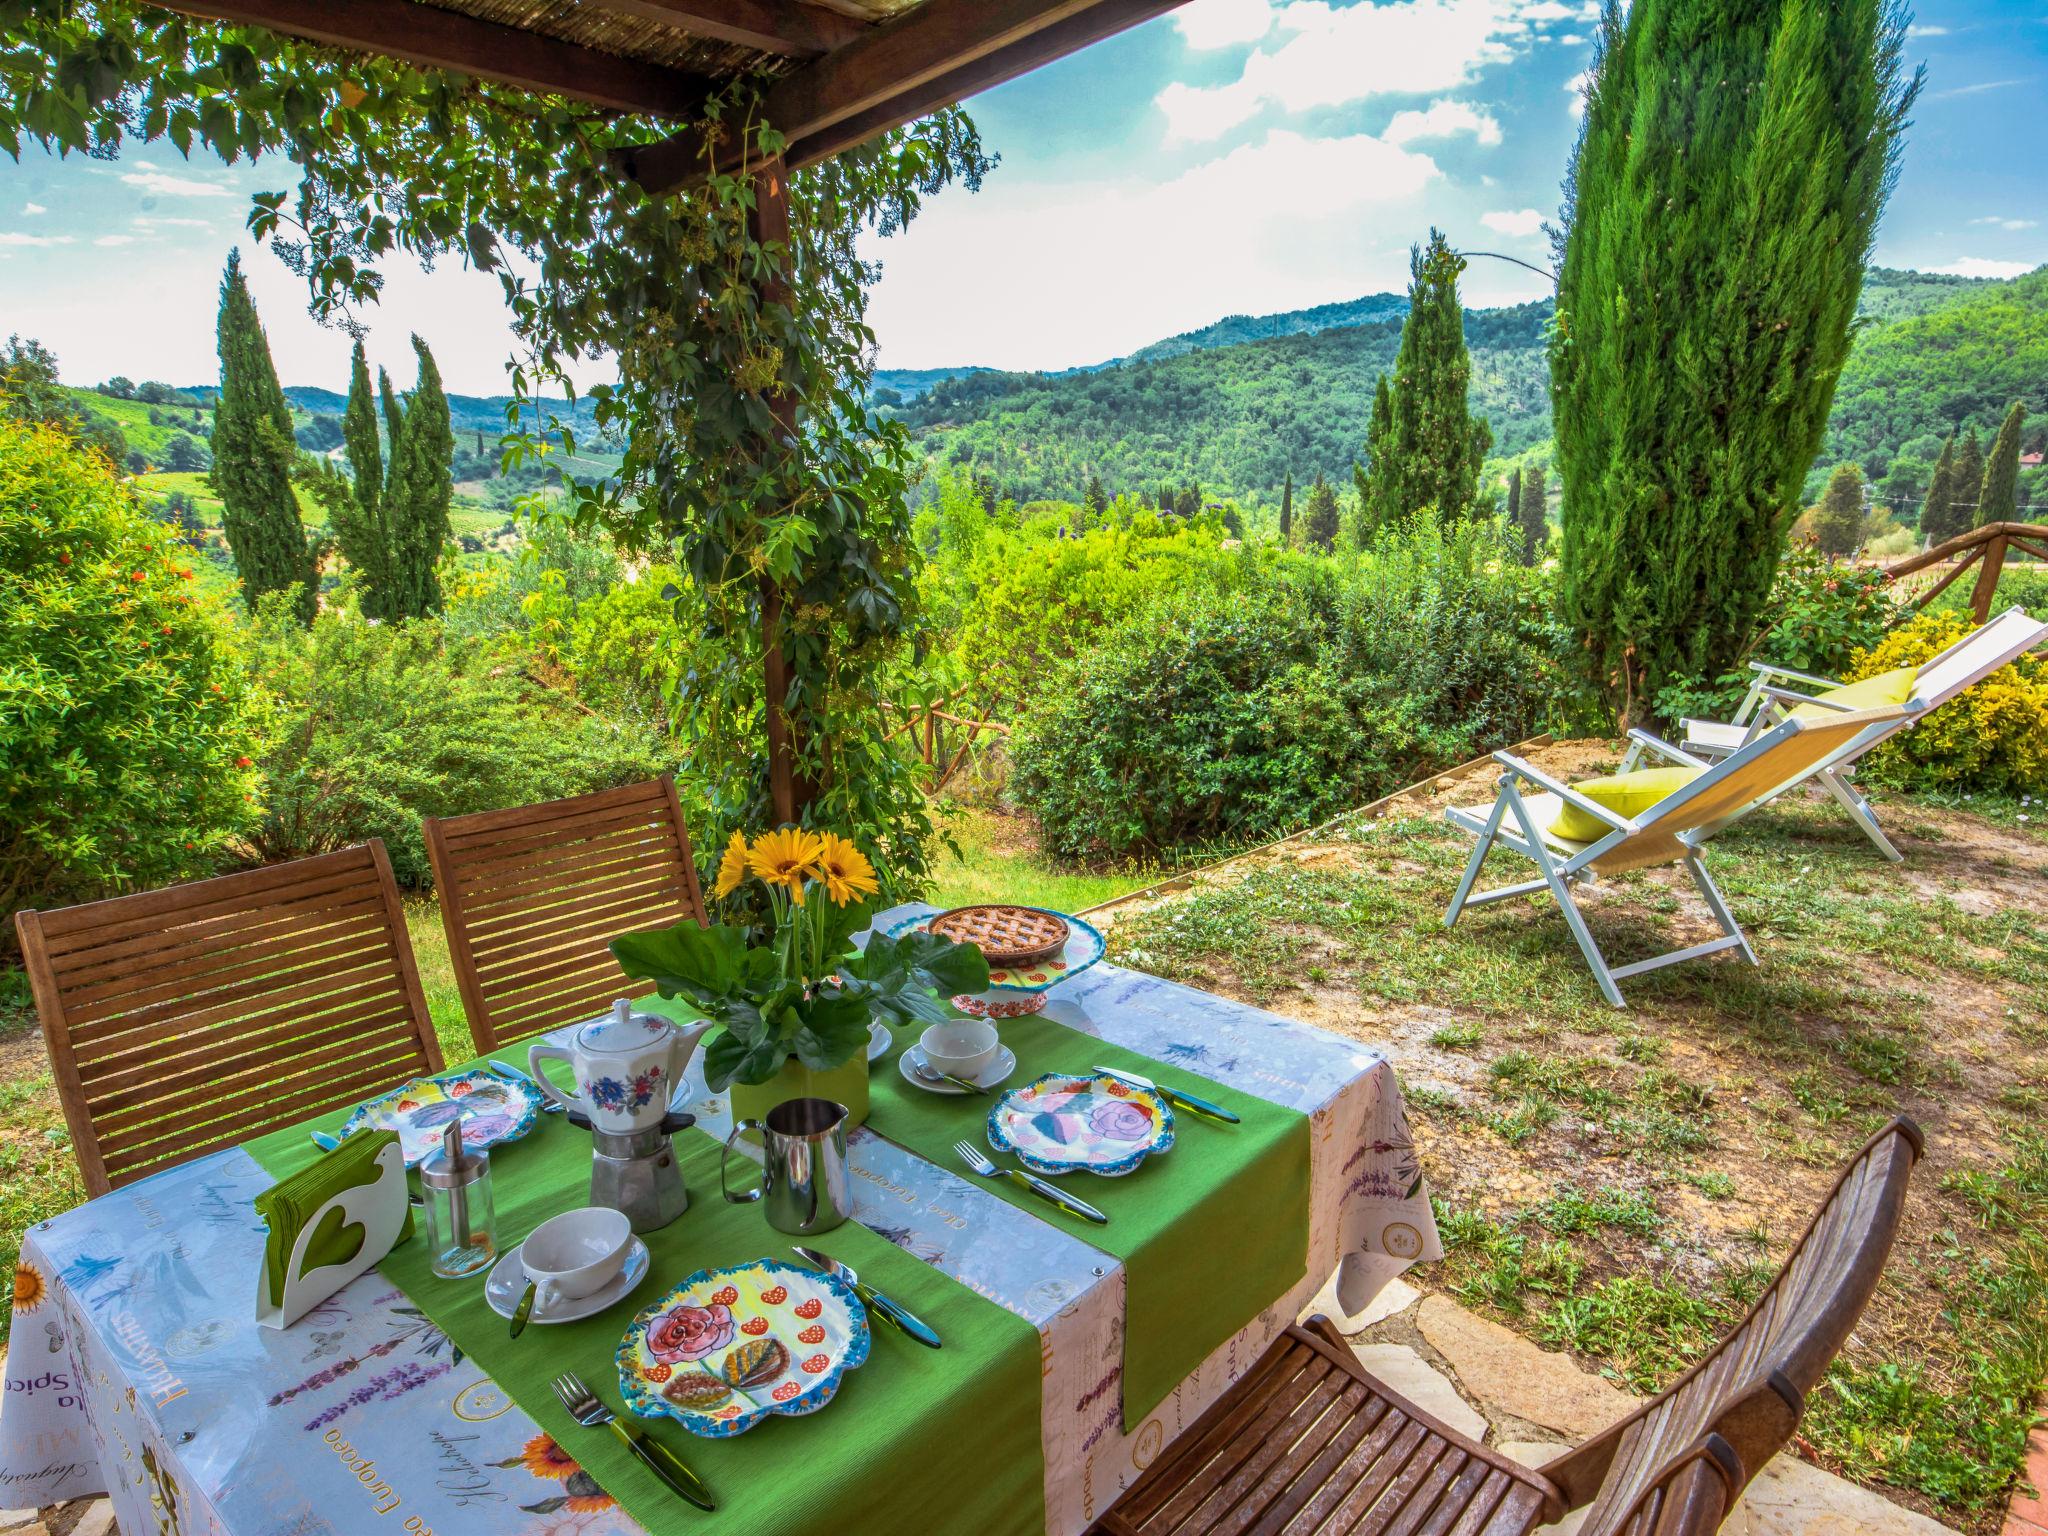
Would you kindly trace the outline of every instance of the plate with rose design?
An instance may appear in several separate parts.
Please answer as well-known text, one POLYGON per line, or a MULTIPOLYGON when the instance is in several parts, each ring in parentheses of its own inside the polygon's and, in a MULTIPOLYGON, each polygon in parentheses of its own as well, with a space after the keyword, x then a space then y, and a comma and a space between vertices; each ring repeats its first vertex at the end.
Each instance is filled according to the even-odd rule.
POLYGON ((816 1412, 832 1400, 846 1372, 863 1364, 870 1350, 870 1327, 864 1305, 839 1277, 765 1258, 745 1264, 699 1271, 635 1317, 616 1353, 621 1395, 629 1410, 642 1417, 670 1417, 698 1436, 725 1439, 745 1432, 769 1415, 800 1416, 816 1412))
POLYGON ((338 1132, 343 1139, 361 1129, 388 1129, 398 1134, 406 1167, 413 1170, 440 1145, 446 1124, 460 1118, 464 1147, 475 1152, 524 1137, 534 1129, 542 1106, 541 1093, 530 1083, 503 1079, 481 1068, 414 1080, 357 1107, 338 1132))
POLYGON ((987 1138, 995 1150, 1013 1153, 1031 1170, 1054 1177, 1080 1170, 1109 1178, 1130 1174, 1150 1155, 1170 1151, 1175 1139, 1173 1109, 1157 1095, 1103 1075, 1048 1074, 1005 1095, 988 1113, 987 1138))

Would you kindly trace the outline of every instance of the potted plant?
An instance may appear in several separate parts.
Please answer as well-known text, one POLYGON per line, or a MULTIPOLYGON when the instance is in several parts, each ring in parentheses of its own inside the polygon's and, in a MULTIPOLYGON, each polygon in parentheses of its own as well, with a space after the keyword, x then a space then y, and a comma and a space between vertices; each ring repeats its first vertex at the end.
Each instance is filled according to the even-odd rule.
POLYGON ((851 1125, 863 1122, 868 1110, 868 1048, 871 1022, 942 1021, 949 1016, 943 999, 988 987, 988 966, 980 950, 918 930, 892 939, 871 934, 861 949, 851 949, 852 935, 869 925, 878 884, 870 861, 851 840, 787 826, 749 840, 735 831, 721 861, 714 892, 722 900, 753 879, 765 888, 772 922, 765 941, 753 942, 750 928, 685 921, 671 928, 626 934, 609 947, 628 977, 651 980, 664 998, 685 998, 721 1025, 704 1048, 705 1077, 713 1092, 730 1089, 734 1119, 758 1118, 776 1104, 797 1097, 823 1097, 847 1105, 851 1125))

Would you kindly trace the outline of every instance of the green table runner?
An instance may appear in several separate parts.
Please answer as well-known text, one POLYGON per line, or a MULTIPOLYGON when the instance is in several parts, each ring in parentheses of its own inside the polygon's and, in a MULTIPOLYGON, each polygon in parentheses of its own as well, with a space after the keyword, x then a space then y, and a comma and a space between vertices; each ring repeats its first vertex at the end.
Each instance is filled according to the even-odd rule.
MULTIPOLYGON (((693 1129, 674 1138, 692 1201, 690 1211, 662 1231, 644 1235, 653 1256, 649 1275, 626 1300, 581 1323, 531 1326, 518 1341, 486 1302, 482 1274, 455 1281, 434 1277, 422 1238, 400 1246, 377 1266, 652 1534, 822 1536, 863 1527, 886 1510, 889 1529, 962 1530, 1042 1536, 1044 1525, 1040 1339, 1033 1325, 850 1220, 816 1242, 928 1322, 945 1342, 934 1352, 877 1324, 868 1362, 847 1374, 834 1401, 813 1417, 771 1418, 732 1440, 700 1440, 672 1421, 636 1421, 685 1458, 718 1498, 716 1514, 695 1510, 670 1493, 606 1430, 581 1427, 560 1408, 547 1384, 557 1372, 573 1368, 623 1417, 613 1353, 631 1318, 695 1270, 771 1256, 795 1262, 788 1237, 769 1228, 757 1206, 729 1206, 719 1197, 718 1144, 693 1129)), ((532 1136, 492 1151, 492 1173, 500 1244, 509 1249, 543 1219, 587 1202, 591 1140, 558 1116, 544 1115, 532 1136)), ((281 1178, 318 1155, 305 1130, 337 1128, 344 1111, 254 1141, 246 1148, 266 1170, 281 1178)))
MULTIPOLYGON (((1195 1093, 1240 1114, 1243 1124, 1230 1127, 1176 1109, 1176 1145, 1123 1178, 1068 1174, 1057 1182, 1110 1217, 1106 1227, 1071 1217, 1008 1180, 991 1181, 968 1174, 953 1148, 963 1138, 989 1152, 985 1122, 996 1097, 930 1094, 905 1082, 894 1061, 913 1032, 907 1030, 872 1074, 869 1128, 1123 1261, 1126 1277, 1122 1422, 1128 1434, 1213 1351, 1299 1282, 1306 1271, 1309 1213, 1310 1120, 1300 1113, 1154 1061, 1041 1016, 1001 1021, 1000 1037, 1019 1059, 1005 1090, 1054 1072, 1085 1073, 1096 1064, 1118 1067, 1195 1093)), ((1014 1159, 990 1152, 1000 1164, 1014 1159)))

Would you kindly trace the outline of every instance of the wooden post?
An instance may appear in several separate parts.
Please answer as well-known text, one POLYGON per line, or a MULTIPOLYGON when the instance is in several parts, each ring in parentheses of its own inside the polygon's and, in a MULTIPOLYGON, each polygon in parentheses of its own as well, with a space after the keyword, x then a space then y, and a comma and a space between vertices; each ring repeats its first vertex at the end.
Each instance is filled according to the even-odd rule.
MULTIPOLYGON (((808 794, 799 797, 795 762, 798 744, 786 707, 790 676, 781 636, 785 597, 771 577, 761 577, 765 711, 771 812, 778 824, 797 821, 812 797, 808 794)), ((749 220, 749 233, 754 242, 780 244, 786 253, 790 239, 785 166, 777 159, 761 167, 753 176, 754 201, 749 220)), ((772 451, 782 451, 796 436, 795 401, 776 392, 766 400, 781 440, 772 451)), ((788 283, 777 274, 762 284, 762 303, 790 303, 788 283)))
POLYGON ((1988 622, 1996 587, 2007 548, 2007 538, 2002 524, 1996 533, 1985 542, 1982 562, 1972 595, 1971 604, 1977 624, 1981 626, 1988 622))

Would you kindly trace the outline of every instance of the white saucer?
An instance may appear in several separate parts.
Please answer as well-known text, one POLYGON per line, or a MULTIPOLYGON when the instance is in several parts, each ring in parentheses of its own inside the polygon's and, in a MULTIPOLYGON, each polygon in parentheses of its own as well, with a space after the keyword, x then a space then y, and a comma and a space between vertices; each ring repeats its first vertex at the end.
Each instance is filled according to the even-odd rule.
POLYGON ((888 1027, 878 1020, 870 1023, 870 1038, 866 1053, 867 1059, 872 1062, 884 1055, 894 1045, 894 1038, 888 1027))
MULTIPOLYGON (((619 1276, 589 1296, 559 1303, 546 1311, 537 1303, 528 1320, 533 1324, 567 1323, 589 1317, 624 1299, 648 1273, 651 1261, 648 1249, 638 1236, 630 1238, 627 1256, 619 1276)), ((495 1312, 508 1319, 512 1316, 525 1289, 527 1276, 520 1261, 519 1247, 505 1254, 492 1269, 486 1281, 486 1299, 495 1312)))
MULTIPOLYGON (((914 1070, 912 1059, 925 1060, 921 1047, 915 1043, 906 1048, 899 1059, 899 1071, 904 1078, 918 1088, 940 1095, 961 1096, 967 1091, 943 1082, 934 1084, 919 1077, 914 1070)), ((973 1081, 982 1089, 990 1089, 1006 1081, 1016 1071, 1017 1059, 1009 1047, 999 1044, 996 1056, 973 1081)))

